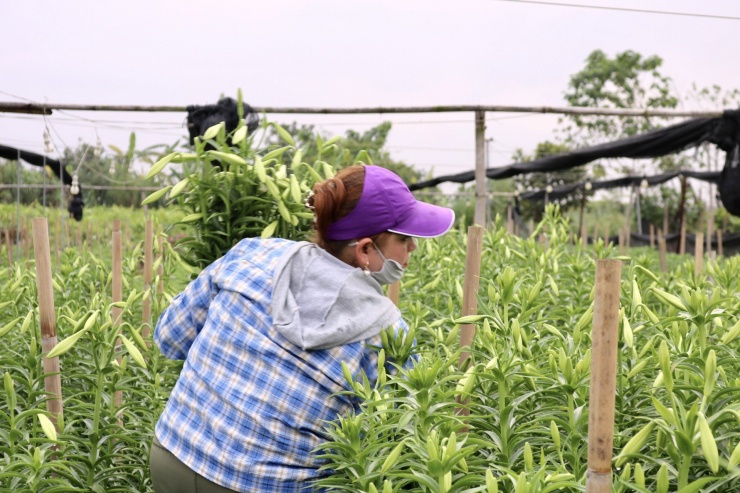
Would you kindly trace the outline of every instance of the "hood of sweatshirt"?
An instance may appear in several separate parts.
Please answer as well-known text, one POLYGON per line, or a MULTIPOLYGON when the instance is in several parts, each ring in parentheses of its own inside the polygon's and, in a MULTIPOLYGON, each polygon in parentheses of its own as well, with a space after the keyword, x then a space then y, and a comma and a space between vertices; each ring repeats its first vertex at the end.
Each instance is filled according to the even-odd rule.
POLYGON ((383 293, 380 284, 371 277, 365 275, 361 269, 353 267, 334 257, 313 243, 299 241, 285 253, 279 260, 274 273, 273 296, 270 309, 275 329, 286 339, 305 350, 325 349, 361 341, 379 334, 382 329, 397 322, 401 317, 399 310, 383 293))

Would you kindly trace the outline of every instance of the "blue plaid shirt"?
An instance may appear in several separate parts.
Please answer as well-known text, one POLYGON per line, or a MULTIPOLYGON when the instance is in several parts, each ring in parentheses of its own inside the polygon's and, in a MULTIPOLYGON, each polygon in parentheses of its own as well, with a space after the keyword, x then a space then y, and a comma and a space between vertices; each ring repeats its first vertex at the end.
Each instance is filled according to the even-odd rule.
MULTIPOLYGON (((349 388, 342 374, 341 362, 345 362, 356 377, 362 370, 373 382, 377 377, 377 353, 368 346, 380 346, 380 337, 324 350, 305 351, 284 339, 273 327, 270 312, 273 272, 278 259, 295 243, 285 240, 245 239, 207 268, 177 296, 159 318, 154 337, 161 351, 169 358, 185 360, 182 371, 155 429, 156 436, 162 445, 197 473, 226 488, 246 492, 290 492, 311 490, 311 481, 320 476, 318 469, 322 463, 311 452, 328 438, 324 430, 325 423, 353 409, 354 404, 349 397, 336 394, 349 388)), ((407 330, 406 324, 399 318, 395 329, 407 330)))

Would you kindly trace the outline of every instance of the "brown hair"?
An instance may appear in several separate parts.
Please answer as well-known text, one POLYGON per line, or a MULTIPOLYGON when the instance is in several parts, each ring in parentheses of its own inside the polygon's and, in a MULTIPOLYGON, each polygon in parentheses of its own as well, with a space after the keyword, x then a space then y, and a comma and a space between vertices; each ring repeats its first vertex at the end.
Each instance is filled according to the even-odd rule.
POLYGON ((334 177, 315 184, 313 190, 314 195, 308 199, 307 205, 314 207, 315 219, 314 225, 315 233, 312 239, 315 243, 336 257, 340 258, 343 250, 351 240, 330 240, 326 238, 329 226, 350 213, 360 200, 364 184, 365 172, 364 165, 354 165, 343 169, 334 177))

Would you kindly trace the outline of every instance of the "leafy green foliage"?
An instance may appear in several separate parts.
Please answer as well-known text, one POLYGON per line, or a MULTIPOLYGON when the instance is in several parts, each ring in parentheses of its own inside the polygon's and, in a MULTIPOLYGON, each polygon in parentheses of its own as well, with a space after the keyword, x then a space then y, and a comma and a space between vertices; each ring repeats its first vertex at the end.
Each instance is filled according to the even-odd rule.
MULTIPOLYGON (((507 236, 500 224, 484 237, 476 335, 470 367, 459 369, 458 328, 454 314, 460 313, 465 237, 457 231, 422 245, 401 286, 401 308, 416 329, 418 359, 414 367, 389 376, 373 387, 354 385, 356 396, 364 401, 361 413, 334 422, 328 430, 333 440, 320 449, 334 474, 320 483, 334 491, 380 491, 389 484, 391 491, 445 492, 480 491, 526 492, 583 492, 587 469, 587 439, 594 267, 596 258, 615 257, 615 247, 598 242, 592 249, 569 245, 568 225, 552 206, 530 238, 507 236), (548 240, 546 245, 536 240, 542 232, 548 240)), ((617 383, 614 491, 730 491, 739 487, 737 413, 740 406, 737 353, 740 348, 740 326, 735 292, 740 264, 735 258, 723 259, 699 276, 693 274, 693 261, 685 260, 666 276, 659 275, 655 255, 641 254, 627 260, 623 271, 617 383)))

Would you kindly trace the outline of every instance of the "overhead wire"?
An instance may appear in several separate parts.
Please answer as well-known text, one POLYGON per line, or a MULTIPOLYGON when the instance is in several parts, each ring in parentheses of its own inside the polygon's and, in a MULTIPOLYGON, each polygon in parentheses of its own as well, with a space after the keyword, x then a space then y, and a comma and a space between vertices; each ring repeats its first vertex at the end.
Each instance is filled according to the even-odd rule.
POLYGON ((570 7, 601 10, 616 11, 668 15, 701 18, 705 18, 727 20, 740 20, 740 17, 736 16, 682 12, 632 8, 594 5, 565 3, 563 2, 553 2, 538 0, 492 0, 495 1, 529 4, 570 7))

